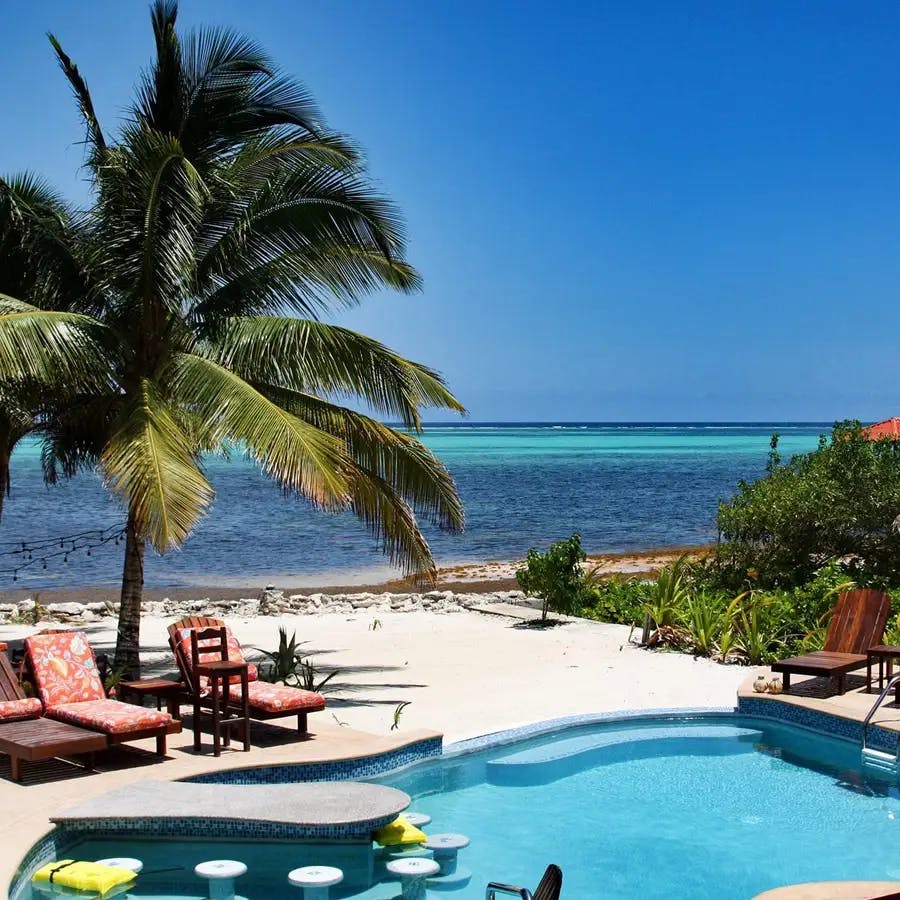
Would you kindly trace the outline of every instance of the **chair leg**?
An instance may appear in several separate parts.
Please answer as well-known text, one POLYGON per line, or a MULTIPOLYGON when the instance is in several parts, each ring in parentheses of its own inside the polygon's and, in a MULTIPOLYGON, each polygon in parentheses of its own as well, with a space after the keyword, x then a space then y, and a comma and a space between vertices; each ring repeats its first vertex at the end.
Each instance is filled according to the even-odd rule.
POLYGON ((156 736, 156 749, 157 755, 164 757, 166 756, 167 748, 167 737, 165 733, 163 733, 156 736))
POLYGON ((298 733, 301 735, 306 735, 308 732, 307 717, 307 713, 301 711, 298 715, 298 733))
POLYGON ((791 683, 791 673, 789 672, 782 673, 783 689, 785 693, 789 692, 790 687, 791 683))
POLYGON ((21 782, 21 759, 17 756, 11 754, 10 759, 11 777, 14 782, 21 782))
POLYGON ((194 745, 194 752, 200 752, 201 748, 200 722, 201 714, 199 694, 195 694, 194 700, 193 723, 194 745))

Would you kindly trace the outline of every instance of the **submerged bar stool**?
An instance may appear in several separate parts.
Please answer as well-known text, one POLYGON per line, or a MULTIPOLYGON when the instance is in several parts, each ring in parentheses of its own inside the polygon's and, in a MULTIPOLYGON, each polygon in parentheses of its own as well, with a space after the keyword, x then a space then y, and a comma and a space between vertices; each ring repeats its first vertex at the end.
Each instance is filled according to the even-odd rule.
POLYGON ((413 812, 404 812, 403 815, 407 822, 414 827, 421 829, 431 823, 432 817, 426 814, 413 812))
POLYGON ((328 866, 313 866, 298 867, 291 871, 288 876, 289 883, 303 889, 303 900, 328 900, 330 887, 343 882, 344 874, 340 868, 328 866))
POLYGON ((247 873, 247 867, 243 862, 232 860, 211 860, 197 865, 194 870, 196 875, 207 880, 210 900, 235 900, 235 879, 247 873))
POLYGON ((95 861, 100 865, 125 869, 138 874, 143 870, 143 862, 139 859, 127 857, 116 857, 114 858, 106 858, 95 861))
POLYGON ((418 857, 405 859, 394 860, 388 863, 386 869, 392 875, 398 877, 401 883, 401 894, 402 900, 426 900, 427 880, 440 872, 439 864, 432 859, 418 857))

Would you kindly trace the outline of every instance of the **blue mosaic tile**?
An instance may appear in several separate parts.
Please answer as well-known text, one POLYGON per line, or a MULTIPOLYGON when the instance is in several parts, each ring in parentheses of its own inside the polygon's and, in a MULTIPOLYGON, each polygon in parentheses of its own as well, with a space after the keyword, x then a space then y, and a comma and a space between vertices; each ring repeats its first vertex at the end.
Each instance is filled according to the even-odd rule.
MULTIPOLYGON (((862 740, 862 722, 781 701, 754 697, 740 697, 738 703, 738 714, 782 722, 858 743, 862 740)), ((867 743, 875 749, 893 753, 898 752, 898 733, 875 725, 869 725, 867 743)))
POLYGON ((363 780, 400 769, 423 760, 442 756, 442 738, 437 736, 421 740, 400 748, 371 756, 345 760, 257 767, 208 773, 183 780, 190 782, 213 784, 246 784, 250 785, 291 783, 317 781, 363 780))

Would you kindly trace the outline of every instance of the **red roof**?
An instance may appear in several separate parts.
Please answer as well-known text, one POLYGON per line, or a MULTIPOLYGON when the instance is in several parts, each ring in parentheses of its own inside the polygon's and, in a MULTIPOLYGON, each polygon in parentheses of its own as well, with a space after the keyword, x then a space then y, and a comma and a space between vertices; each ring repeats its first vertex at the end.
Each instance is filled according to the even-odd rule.
POLYGON ((900 441, 900 417, 893 417, 868 426, 862 429, 863 436, 870 440, 876 440, 888 438, 900 441))

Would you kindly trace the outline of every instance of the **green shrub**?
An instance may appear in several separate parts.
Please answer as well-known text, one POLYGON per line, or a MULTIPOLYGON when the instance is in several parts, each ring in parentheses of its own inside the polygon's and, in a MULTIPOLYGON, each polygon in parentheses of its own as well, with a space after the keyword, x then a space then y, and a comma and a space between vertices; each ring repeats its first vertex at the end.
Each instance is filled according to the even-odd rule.
POLYGON ((528 551, 525 567, 516 572, 516 580, 522 592, 543 599, 541 622, 546 622, 549 610, 562 614, 576 615, 582 608, 585 586, 581 565, 586 560, 586 554, 582 548, 579 534, 575 533, 569 539, 555 542, 545 554, 533 548, 528 551))
POLYGON ((623 580, 613 576, 602 580, 594 575, 586 583, 582 598, 583 606, 581 613, 584 617, 612 623, 634 625, 643 619, 645 606, 656 583, 647 581, 623 580))
POLYGON ((707 576, 736 591, 748 577, 755 587, 788 588, 806 584, 829 559, 842 559, 845 575, 866 584, 895 584, 900 582, 900 529, 895 525, 900 507, 900 443, 886 440, 872 442, 864 438, 858 422, 845 422, 834 426, 830 443, 823 437, 816 451, 795 456, 785 465, 778 458, 776 435, 766 476, 753 483, 742 482, 734 499, 720 504, 717 521, 722 540, 708 566, 707 576))

